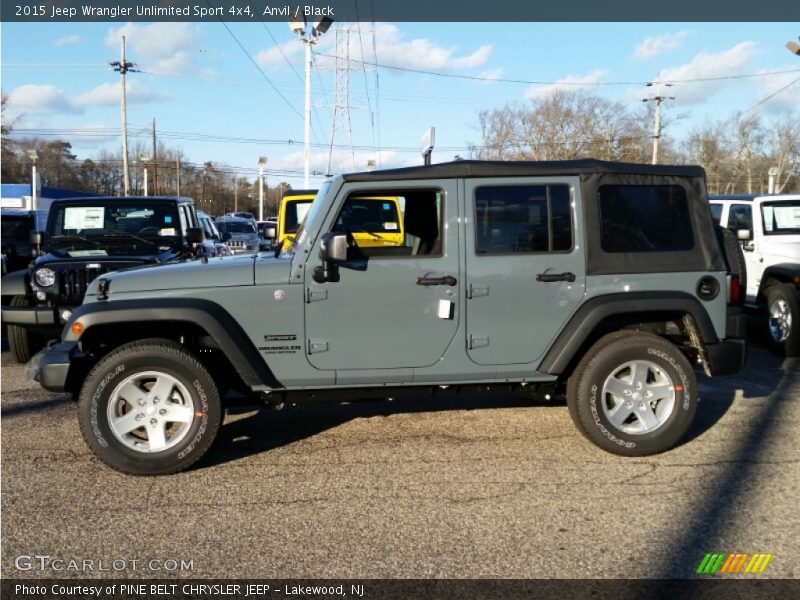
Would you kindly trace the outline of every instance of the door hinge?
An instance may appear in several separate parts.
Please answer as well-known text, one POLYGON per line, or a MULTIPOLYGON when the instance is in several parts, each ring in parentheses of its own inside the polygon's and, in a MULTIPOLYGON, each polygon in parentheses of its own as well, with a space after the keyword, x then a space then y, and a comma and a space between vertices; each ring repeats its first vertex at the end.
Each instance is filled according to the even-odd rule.
POLYGON ((470 299, 489 295, 489 286, 475 286, 471 284, 468 286, 467 297, 470 299))
POLYGON ((474 349, 489 346, 490 341, 488 337, 481 337, 470 335, 469 338, 468 349, 474 349))
POLYGON ((306 288, 305 300, 307 304, 308 303, 315 301, 327 300, 327 289, 317 290, 313 290, 310 288, 306 288))
POLYGON ((329 350, 328 341, 324 340, 310 338, 308 341, 308 354, 312 354, 316 353, 325 352, 329 350))

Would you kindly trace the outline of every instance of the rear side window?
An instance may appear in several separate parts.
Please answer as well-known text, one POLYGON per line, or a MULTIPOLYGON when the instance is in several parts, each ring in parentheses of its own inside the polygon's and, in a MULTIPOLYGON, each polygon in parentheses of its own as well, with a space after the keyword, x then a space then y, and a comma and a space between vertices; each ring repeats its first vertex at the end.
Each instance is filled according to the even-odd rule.
POLYGON ((694 246, 694 241, 687 197, 683 187, 671 185, 654 186, 618 185, 604 185, 598 189, 601 226, 601 248, 607 253, 690 251, 694 246))
POLYGON ((728 229, 735 231, 739 229, 747 229, 752 231, 753 227, 752 209, 751 205, 735 204, 730 207, 728 221, 728 229))
POLYGON ((543 185, 539 186, 503 186, 481 187, 476 190, 476 252, 483 255, 519 253, 563 252, 572 249, 572 220, 569 187, 565 185, 543 185))

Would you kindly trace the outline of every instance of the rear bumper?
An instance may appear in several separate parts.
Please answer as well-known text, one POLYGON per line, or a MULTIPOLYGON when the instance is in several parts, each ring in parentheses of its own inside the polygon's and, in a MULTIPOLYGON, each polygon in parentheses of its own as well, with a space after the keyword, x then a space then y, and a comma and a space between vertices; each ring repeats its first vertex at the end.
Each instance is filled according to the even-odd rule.
POLYGON ((713 376, 728 375, 737 373, 743 368, 746 352, 745 336, 746 332, 746 316, 738 309, 729 312, 726 323, 726 339, 717 343, 706 345, 706 353, 710 370, 713 376))
POLYGON ((78 350, 76 342, 60 342, 41 351, 32 357, 25 367, 25 374, 28 379, 38 382, 44 389, 54 392, 63 392, 66 388, 66 384, 71 364, 78 350))

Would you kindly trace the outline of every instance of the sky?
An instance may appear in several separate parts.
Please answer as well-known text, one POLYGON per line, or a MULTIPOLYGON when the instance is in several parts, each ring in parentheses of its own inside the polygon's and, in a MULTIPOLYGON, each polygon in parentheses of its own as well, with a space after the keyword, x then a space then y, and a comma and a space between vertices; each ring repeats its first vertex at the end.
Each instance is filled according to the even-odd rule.
MULTIPOLYGON (((677 98, 664 106, 665 117, 673 121, 667 134, 679 137, 710 119, 724 118, 751 107, 766 119, 795 110, 800 100, 800 82, 764 101, 800 76, 800 59, 783 46, 800 35, 799 23, 337 23, 316 43, 312 83, 312 187, 319 186, 327 169, 334 111, 336 115, 332 172, 365 170, 370 159, 382 168, 420 164, 420 139, 431 125, 436 129, 435 163, 469 156, 468 145, 480 143, 478 112, 511 104, 521 105, 556 89, 585 89, 637 109, 649 92, 644 83, 659 78, 676 81, 669 93, 677 98), (344 109, 336 112, 334 62, 338 44, 342 57, 349 53, 350 77, 340 77, 340 88, 349 87, 349 127, 344 109)), ((116 150, 120 146, 119 77, 107 64, 119 58, 120 35, 127 35, 127 57, 140 71, 127 75, 129 146, 137 140, 150 144, 150 125, 155 117, 159 139, 168 146, 181 149, 190 162, 217 162, 250 179, 256 177, 258 157, 267 156, 267 184, 287 181, 297 188, 303 186, 303 47, 285 23, 1 23, 0 86, 9 97, 6 118, 23 135, 45 134, 70 140, 79 159, 95 156, 100 149, 116 150)))

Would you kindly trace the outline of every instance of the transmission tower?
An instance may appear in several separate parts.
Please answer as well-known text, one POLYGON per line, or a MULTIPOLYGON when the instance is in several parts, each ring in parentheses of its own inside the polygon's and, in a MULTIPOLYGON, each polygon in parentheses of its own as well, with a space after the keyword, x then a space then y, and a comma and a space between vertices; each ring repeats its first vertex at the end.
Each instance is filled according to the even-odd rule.
POLYGON ((357 170, 352 136, 351 109, 362 109, 367 107, 352 104, 350 100, 350 73, 354 71, 359 72, 364 72, 366 68, 363 60, 350 63, 350 41, 351 33, 359 33, 349 28, 336 29, 336 48, 333 68, 334 72, 334 103, 330 107, 333 112, 329 153, 326 174, 329 178, 332 174, 332 155, 335 147, 350 147, 353 170, 357 170))

